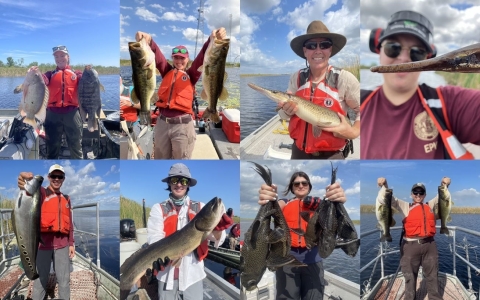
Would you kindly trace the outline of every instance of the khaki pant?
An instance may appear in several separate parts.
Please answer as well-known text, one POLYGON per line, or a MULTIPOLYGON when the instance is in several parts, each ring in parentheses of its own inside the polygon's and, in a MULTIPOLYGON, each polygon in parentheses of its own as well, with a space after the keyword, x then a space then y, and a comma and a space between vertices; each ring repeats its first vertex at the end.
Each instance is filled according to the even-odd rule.
POLYGON ((196 139, 196 135, 193 120, 185 124, 173 124, 167 123, 158 117, 154 132, 155 132, 154 139, 154 159, 190 159, 192 155, 196 139))

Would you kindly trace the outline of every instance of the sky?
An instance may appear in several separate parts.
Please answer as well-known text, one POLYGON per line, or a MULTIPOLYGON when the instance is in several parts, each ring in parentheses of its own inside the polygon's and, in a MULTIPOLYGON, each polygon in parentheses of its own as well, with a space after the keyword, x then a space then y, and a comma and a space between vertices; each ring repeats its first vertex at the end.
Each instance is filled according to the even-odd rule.
POLYGON ((97 0, 67 1, 45 0, 41 1, 25 0, 0 0, 0 58, 5 64, 7 57, 13 57, 15 61, 23 57, 25 66, 32 62, 45 63, 55 63, 52 53, 52 47, 59 45, 66 45, 69 51, 71 64, 90 64, 108 66, 119 66, 119 57, 118 52, 119 42, 119 0, 97 0))
POLYGON ((380 1, 374 0, 361 0, 361 43, 360 50, 361 64, 364 65, 378 64, 379 58, 378 54, 372 53, 369 49, 368 42, 371 30, 377 28, 385 28, 391 15, 396 12, 402 10, 410 10, 418 12, 422 14, 432 22, 434 29, 434 44, 437 49, 437 56, 478 42, 480 23, 480 0, 425 0, 421 1, 415 0, 384 0, 380 1))
POLYGON ((17 197, 19 190, 17 184, 17 179, 20 172, 31 172, 35 175, 40 175, 44 177, 43 187, 49 186, 48 171, 53 164, 57 163, 63 166, 65 170, 65 179, 61 188, 61 192, 70 196, 71 202, 73 206, 83 204, 99 202, 101 210, 119 210, 120 182, 120 162, 116 160, 98 160, 94 161, 72 160, 56 160, 34 161, 21 160, 17 161, 1 161, 0 184, 0 194, 2 198, 13 199, 17 197))
POLYGON ((363 161, 360 163, 361 167, 361 186, 362 190, 361 201, 362 204, 374 204, 378 193, 377 178, 384 176, 387 180, 389 188, 393 189, 393 195, 402 200, 411 202, 410 192, 413 185, 419 182, 425 185, 427 194, 425 200, 428 201, 432 199, 437 195, 438 187, 443 177, 451 177, 451 182, 449 189, 455 206, 465 206, 476 207, 480 206, 480 161, 451 161, 447 160, 427 161, 418 160, 402 161, 363 161))
MULTIPOLYGON (((313 187, 310 196, 322 197, 325 193, 325 188, 330 184, 331 178, 331 165, 329 161, 304 161, 300 160, 286 161, 280 161, 266 160, 254 162, 267 166, 271 170, 273 183, 277 186, 277 190, 280 198, 294 198, 293 194, 289 193, 287 196, 283 196, 283 192, 290 180, 291 175, 297 171, 302 171, 309 175, 313 187)), ((359 161, 345 161, 333 161, 334 167, 338 166, 337 177, 337 181, 346 192, 347 201, 344 205, 348 212, 351 220, 360 220, 360 178, 359 161)), ((261 186, 264 182, 260 175, 252 169, 253 164, 246 161, 241 161, 240 166, 241 205, 241 218, 255 218, 257 212, 259 207, 258 200, 258 193, 261 186)))
POLYGON ((193 187, 191 187, 188 194, 191 199, 205 203, 216 197, 221 198, 226 209, 232 208, 235 215, 239 215, 240 200, 239 173, 239 161, 233 160, 223 160, 219 161, 203 160, 176 161, 170 160, 130 161, 122 160, 121 165, 122 172, 120 176, 122 184, 121 195, 142 204, 142 199, 146 200, 146 206, 151 208, 154 204, 163 202, 168 198, 167 183, 160 181, 167 177, 171 166, 176 163, 184 163, 189 169, 192 177, 197 180, 197 184, 193 187))
POLYGON ((231 41, 227 61, 239 62, 240 51, 238 37, 240 30, 240 0, 205 0, 203 12, 203 28, 199 28, 198 34, 199 38, 196 53, 195 48, 196 43, 200 0, 170 1, 120 0, 120 54, 122 59, 130 59, 128 48, 128 42, 133 42, 137 31, 147 32, 152 35, 153 39, 167 58, 170 58, 172 48, 179 45, 185 45, 192 59, 198 53, 213 30, 224 27, 231 41))
POLYGON ((359 0, 320 0, 298 1, 265 0, 261 1, 255 0, 241 0, 241 26, 240 41, 242 51, 241 60, 241 73, 246 74, 290 74, 305 66, 305 60, 297 56, 290 47, 290 41, 295 37, 306 33, 308 25, 314 20, 320 20, 326 25, 330 32, 344 35, 347 39, 347 44, 339 53, 329 60, 330 64, 338 66, 349 65, 352 61, 357 60, 360 49, 360 41, 359 37, 360 27, 360 5, 359 0))

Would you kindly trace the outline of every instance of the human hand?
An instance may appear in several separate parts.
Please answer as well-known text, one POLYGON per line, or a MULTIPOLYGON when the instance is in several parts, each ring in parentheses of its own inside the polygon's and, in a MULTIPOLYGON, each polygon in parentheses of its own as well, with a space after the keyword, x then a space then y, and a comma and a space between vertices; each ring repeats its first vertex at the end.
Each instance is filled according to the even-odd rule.
POLYGON ((132 106, 131 101, 126 97, 120 97, 120 106, 121 108, 128 107, 132 106))
POLYGON ((69 246, 69 258, 72 259, 75 257, 75 247, 73 246, 69 246))
POLYGON ((278 200, 277 187, 276 185, 269 186, 266 184, 262 184, 262 185, 259 191, 259 199, 258 204, 260 205, 264 205, 268 203, 270 201, 276 201, 278 200))
POLYGON ((289 102, 282 102, 277 104, 277 108, 283 109, 283 110, 287 116, 291 117, 292 116, 298 111, 298 107, 296 103, 292 101, 287 101, 289 102))
POLYGON ((441 185, 446 185, 448 187, 450 185, 451 181, 452 180, 448 177, 443 177, 441 181, 441 185))
POLYGON ((385 186, 387 188, 388 186, 386 178, 382 177, 379 177, 377 180, 377 185, 380 187, 385 186))
POLYGON ((148 44, 149 45, 151 45, 151 42, 152 38, 150 34, 144 32, 138 31, 136 32, 135 38, 137 42, 144 38, 148 44))
POLYGON ((330 127, 322 127, 322 131, 332 132, 335 137, 339 137, 348 138, 351 136, 351 128, 352 128, 351 124, 347 121, 345 116, 341 113, 337 113, 339 117, 341 122, 338 126, 330 127))
POLYGON ((219 29, 213 30, 211 36, 217 39, 222 40, 226 38, 226 31, 224 27, 220 27, 219 29))
POLYGON ((216 231, 222 231, 226 229, 232 225, 233 223, 233 221, 225 212, 222 216, 222 217, 217 225, 214 229, 216 231))
POLYGON ((26 183, 25 181, 27 181, 33 179, 33 173, 29 172, 21 172, 18 177, 17 182, 18 188, 22 190, 26 189, 24 188, 26 183))
POLYGON ((325 196, 326 200, 337 202, 344 203, 346 202, 346 198, 345 193, 343 189, 338 182, 336 182, 326 187, 326 192, 325 196))

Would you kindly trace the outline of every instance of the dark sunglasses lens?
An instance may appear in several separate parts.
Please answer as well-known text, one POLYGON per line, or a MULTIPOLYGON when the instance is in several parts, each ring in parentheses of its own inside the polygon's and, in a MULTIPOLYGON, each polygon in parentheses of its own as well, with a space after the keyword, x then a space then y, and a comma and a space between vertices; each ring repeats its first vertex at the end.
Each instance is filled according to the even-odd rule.
POLYGON ((401 45, 398 43, 386 43, 383 48, 384 48, 384 52, 387 56, 391 58, 395 58, 398 57, 402 49, 401 45))
POLYGON ((329 41, 323 41, 319 43, 320 47, 320 49, 329 49, 332 45, 333 44, 329 41))
POLYGON ((315 42, 309 42, 305 43, 305 48, 309 50, 315 50, 317 46, 317 43, 315 42))
POLYGON ((297 187, 301 186, 299 185, 306 186, 308 185, 308 182, 307 181, 303 181, 301 182, 294 182, 294 186, 297 187))
POLYGON ((189 179, 185 178, 182 178, 180 181, 183 186, 185 186, 189 183, 189 179))
POLYGON ((64 176, 60 175, 51 175, 50 177, 53 179, 64 179, 64 176))
POLYGON ((170 183, 174 185, 178 183, 179 179, 180 178, 175 177, 171 177, 170 179, 170 183))
POLYGON ((426 59, 427 53, 425 50, 415 47, 412 47, 410 50, 410 57, 412 61, 420 61, 426 59))
POLYGON ((424 195, 424 192, 422 191, 413 191, 413 194, 416 195, 420 195, 420 196, 424 195))

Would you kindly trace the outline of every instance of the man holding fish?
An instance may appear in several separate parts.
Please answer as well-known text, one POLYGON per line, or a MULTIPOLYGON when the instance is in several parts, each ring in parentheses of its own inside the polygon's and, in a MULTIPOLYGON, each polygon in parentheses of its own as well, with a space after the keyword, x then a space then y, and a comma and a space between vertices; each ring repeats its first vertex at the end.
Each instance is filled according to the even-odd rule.
MULTIPOLYGON (((190 159, 193 151, 196 139, 196 135, 192 116, 194 115, 192 107, 195 90, 195 85, 200 77, 207 49, 212 47, 219 41, 226 40, 226 29, 222 27, 213 31, 210 37, 205 43, 197 56, 193 61, 191 67, 186 69, 190 59, 189 53, 186 47, 182 45, 173 48, 171 54, 173 65, 169 64, 160 49, 149 33, 137 31, 136 38, 137 42, 145 39, 155 56, 155 64, 162 77, 162 81, 158 90, 158 100, 155 105, 161 110, 155 127, 154 144, 154 155, 155 159, 190 159)), ((134 90, 139 89, 135 85, 134 90)))
MULTIPOLYGON (((438 280, 438 253, 436 244, 434 240, 434 236, 436 232, 436 219, 441 219, 442 223, 441 233, 450 234, 445 224, 447 220, 450 220, 450 212, 452 205, 451 196, 448 189, 452 179, 444 176, 438 189, 438 195, 430 201, 425 203, 423 202, 426 197, 426 189, 423 183, 417 183, 412 186, 411 193, 412 203, 406 202, 391 195, 391 207, 401 212, 403 216, 403 226, 401 248, 401 256, 400 265, 405 278, 405 300, 411 300, 415 299, 417 283, 417 279, 420 266, 422 266, 427 285, 428 299, 443 299, 439 293, 438 280)), ((376 200, 377 204, 385 205, 385 194, 389 191, 386 178, 381 177, 376 181, 380 189, 376 200)))

